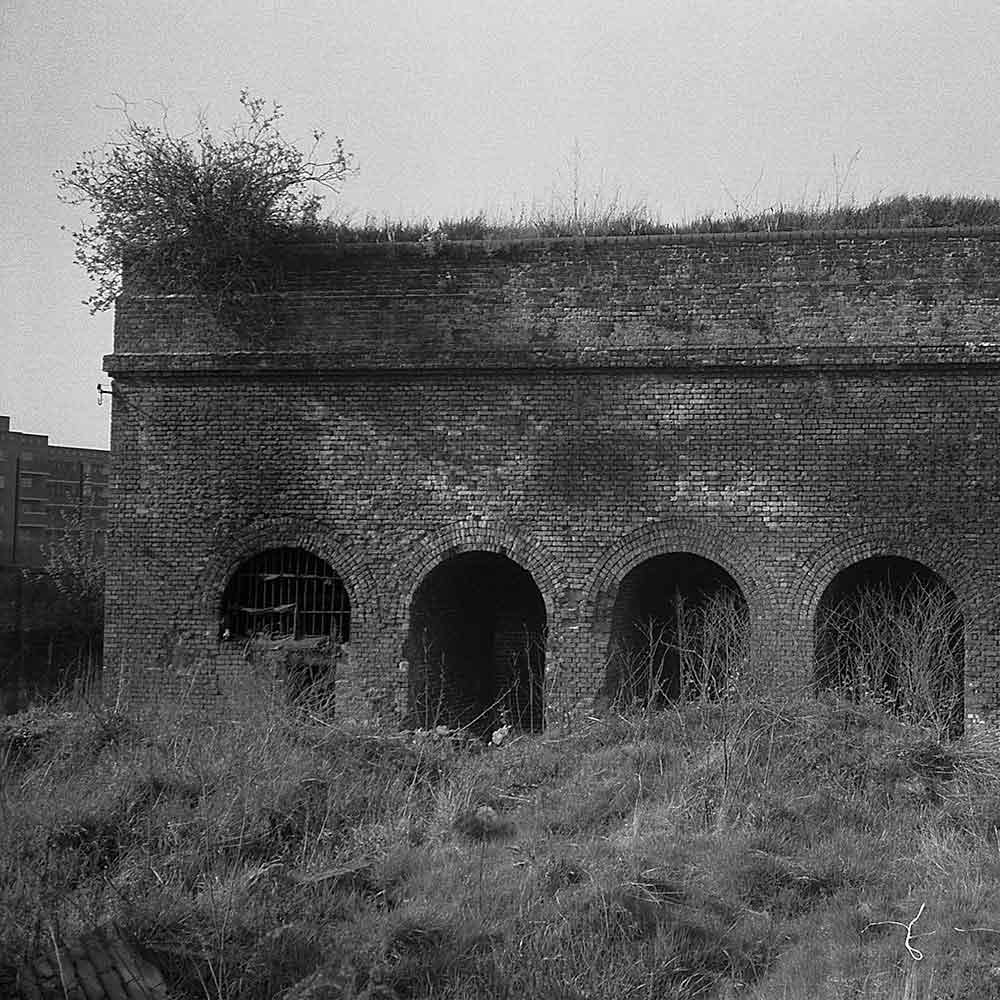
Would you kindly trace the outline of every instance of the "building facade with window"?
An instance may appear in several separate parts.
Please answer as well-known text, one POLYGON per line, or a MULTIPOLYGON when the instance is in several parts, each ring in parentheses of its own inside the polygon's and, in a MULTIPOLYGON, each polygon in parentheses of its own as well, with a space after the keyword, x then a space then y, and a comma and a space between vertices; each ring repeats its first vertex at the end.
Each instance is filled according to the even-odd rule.
POLYGON ((67 528, 77 526, 93 535, 96 545, 103 548, 107 525, 110 454, 107 450, 64 447, 50 444, 47 436, 11 430, 9 416, 0 415, 0 567, 18 567, 41 568, 45 562, 47 544, 51 536, 67 528))

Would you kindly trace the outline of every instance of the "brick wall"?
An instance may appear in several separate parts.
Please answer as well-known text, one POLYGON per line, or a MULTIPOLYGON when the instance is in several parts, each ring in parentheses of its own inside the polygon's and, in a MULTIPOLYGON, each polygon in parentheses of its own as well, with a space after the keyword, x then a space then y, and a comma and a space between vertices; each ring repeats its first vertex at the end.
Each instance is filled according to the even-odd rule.
POLYGON ((184 299, 121 299, 108 371, 114 376, 112 542, 105 661, 127 665, 142 690, 183 690, 188 697, 212 700, 240 673, 242 661, 218 641, 219 602, 227 580, 241 561, 266 547, 300 545, 328 560, 347 585, 353 611, 349 669, 338 665, 338 710, 362 716, 398 702, 410 604, 426 573, 457 552, 488 551, 506 556, 531 573, 545 603, 548 632, 546 668, 556 711, 588 707, 602 686, 615 596, 628 572, 649 556, 686 551, 715 561, 738 583, 779 684, 811 677, 813 621, 821 594, 840 570, 871 555, 901 555, 931 568, 955 591, 966 619, 966 707, 978 713, 1000 702, 1000 643, 995 602, 1000 574, 995 528, 1000 510, 997 453, 1000 379, 1000 230, 540 240, 521 243, 290 249, 284 263, 287 291, 275 300, 274 326, 238 334, 221 329, 184 299))

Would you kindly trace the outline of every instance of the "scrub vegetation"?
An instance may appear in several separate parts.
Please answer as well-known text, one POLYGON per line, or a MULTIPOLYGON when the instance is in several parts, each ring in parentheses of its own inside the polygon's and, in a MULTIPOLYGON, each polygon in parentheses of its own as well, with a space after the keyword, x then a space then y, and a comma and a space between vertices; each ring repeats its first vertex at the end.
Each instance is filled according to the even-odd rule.
POLYGON ((435 222, 430 219, 393 220, 374 217, 344 221, 327 220, 312 231, 301 230, 300 239, 326 238, 344 242, 441 242, 471 240, 511 240, 568 236, 637 236, 804 231, 820 232, 992 226, 1000 226, 1000 199, 954 195, 898 195, 875 199, 867 204, 817 202, 813 204, 777 205, 755 210, 736 209, 730 213, 707 214, 688 221, 667 221, 646 203, 625 203, 618 196, 597 195, 590 198, 555 198, 548 204, 527 208, 509 217, 483 213, 435 222))
POLYGON ((221 716, 206 719, 177 701, 142 712, 127 705, 127 684, 106 683, 108 698, 59 702, 3 722, 0 735, 0 985, 52 951, 52 942, 113 924, 161 971, 172 996, 215 998, 632 998, 986 998, 1000 996, 1000 761, 994 749, 970 735, 951 742, 863 697, 757 691, 747 673, 715 699, 618 706, 568 727, 481 741, 447 729, 404 732, 327 721, 290 705, 267 679, 252 680, 221 716))
POLYGON ((275 245, 317 228, 323 193, 337 190, 353 168, 340 138, 327 141, 322 131, 314 130, 311 145, 305 152, 281 135, 283 109, 243 90, 239 96, 240 114, 226 131, 214 131, 202 116, 192 132, 178 134, 170 129, 164 107, 159 121, 136 117, 136 105, 121 99, 122 125, 101 149, 86 151, 71 169, 55 172, 61 201, 84 209, 88 216, 73 234, 76 258, 96 287, 86 304, 95 312, 112 308, 126 279, 133 294, 190 294, 231 322, 245 315, 253 296, 274 291, 279 278, 272 261, 275 245))

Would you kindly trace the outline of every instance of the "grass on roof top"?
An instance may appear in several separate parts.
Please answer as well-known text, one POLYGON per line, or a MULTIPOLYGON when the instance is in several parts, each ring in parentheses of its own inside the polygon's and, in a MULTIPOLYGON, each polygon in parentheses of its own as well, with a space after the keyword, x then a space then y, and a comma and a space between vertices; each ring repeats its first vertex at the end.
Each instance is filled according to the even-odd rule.
POLYGON ((860 205, 851 203, 828 206, 775 206, 753 213, 734 212, 721 215, 706 214, 690 221, 666 222, 644 203, 623 206, 618 200, 569 209, 524 210, 519 216, 506 219, 489 216, 485 213, 434 222, 431 218, 399 220, 369 216, 362 221, 328 220, 304 236, 348 243, 365 243, 544 238, 563 236, 626 236, 795 231, 872 230, 985 226, 1000 226, 1000 199, 973 196, 935 195, 899 195, 860 205))

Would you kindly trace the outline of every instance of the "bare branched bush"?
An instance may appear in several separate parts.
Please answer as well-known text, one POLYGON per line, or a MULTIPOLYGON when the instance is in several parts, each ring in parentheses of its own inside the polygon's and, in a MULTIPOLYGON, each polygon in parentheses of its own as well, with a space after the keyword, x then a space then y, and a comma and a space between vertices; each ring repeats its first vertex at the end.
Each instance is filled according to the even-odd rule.
POLYGON ((510 654, 500 719, 496 720, 502 725, 512 724, 516 728, 528 730, 539 730, 543 727, 545 714, 552 692, 546 685, 545 668, 545 658, 547 639, 545 632, 535 632, 522 625, 521 646, 510 654))
POLYGON ((509 651, 507 659, 496 663, 495 686, 488 702, 470 677, 464 676, 463 671, 482 670, 482 665, 451 662, 426 629, 422 634, 418 666, 410 681, 411 710, 417 726, 427 730, 441 726, 464 729, 485 736, 500 728, 537 731, 543 728, 546 707, 553 694, 546 687, 544 673, 545 635, 524 628, 520 647, 509 651))
POLYGON ((878 583, 855 591, 824 612, 817 629, 817 662, 820 684, 842 690, 851 700, 873 702, 912 722, 928 726, 941 734, 953 731, 962 722, 963 620, 956 601, 945 588, 914 580, 902 588, 878 583))
POLYGON ((653 618, 634 623, 630 639, 613 651, 619 683, 617 698, 619 705, 648 710, 668 702, 713 701, 737 691, 747 671, 751 654, 751 634, 746 606, 737 593, 724 588, 699 601, 687 601, 679 594, 674 604, 672 621, 653 618))
POLYGON ((411 676, 411 702, 416 726, 425 729, 434 729, 439 726, 449 724, 446 714, 446 702, 449 687, 444 652, 438 649, 429 631, 425 628, 420 634, 420 654, 417 673, 411 676))

